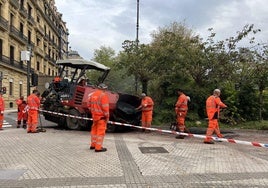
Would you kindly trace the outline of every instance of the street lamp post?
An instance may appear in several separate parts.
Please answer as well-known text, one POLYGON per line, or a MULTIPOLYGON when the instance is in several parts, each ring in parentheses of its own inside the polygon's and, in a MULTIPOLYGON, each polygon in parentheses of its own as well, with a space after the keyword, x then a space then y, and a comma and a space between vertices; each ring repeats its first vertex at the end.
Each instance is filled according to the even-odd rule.
POLYGON ((31 74, 31 57, 32 47, 30 46, 26 47, 28 48, 27 50, 29 57, 27 59, 27 96, 31 95, 30 94, 30 90, 31 80, 30 76, 31 74))
POLYGON ((31 95, 30 94, 30 88, 31 80, 30 82, 31 78, 30 79, 31 71, 31 53, 32 49, 31 46, 28 46, 27 49, 27 51, 21 51, 21 61, 26 61, 27 65, 27 96, 31 95))

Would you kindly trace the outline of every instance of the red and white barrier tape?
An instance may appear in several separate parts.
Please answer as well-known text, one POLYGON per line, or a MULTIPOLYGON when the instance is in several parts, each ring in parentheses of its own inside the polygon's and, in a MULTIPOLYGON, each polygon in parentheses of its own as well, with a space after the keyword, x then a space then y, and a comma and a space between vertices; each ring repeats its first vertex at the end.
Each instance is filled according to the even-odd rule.
MULTIPOLYGON (((203 139, 207 137, 203 135, 202 135, 187 133, 183 133, 171 130, 164 130, 156 128, 147 128, 130 124, 117 122, 112 121, 108 121, 109 124, 116 125, 131 127, 147 130, 153 131, 161 133, 166 133, 178 135, 182 135, 190 137, 201 138, 203 139)), ((237 140, 224 138, 212 137, 211 138, 216 141, 233 143, 240 144, 249 145, 253 146, 260 147, 268 148, 268 144, 261 143, 257 142, 253 142, 237 140)), ((89 120, 91 121, 94 119, 78 116, 77 116, 66 114, 44 110, 39 110, 39 111, 56 115, 69 117, 79 119, 89 120)))

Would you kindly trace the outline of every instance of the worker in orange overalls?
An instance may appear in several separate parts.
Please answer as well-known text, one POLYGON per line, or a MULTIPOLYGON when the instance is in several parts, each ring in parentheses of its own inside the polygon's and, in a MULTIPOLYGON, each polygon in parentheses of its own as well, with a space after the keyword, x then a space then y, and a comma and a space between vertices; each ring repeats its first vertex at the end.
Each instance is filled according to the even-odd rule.
MULTIPOLYGON (((175 109, 177 125, 177 130, 178 128, 179 132, 185 132, 186 129, 185 124, 185 120, 188 110, 188 102, 190 98, 186 96, 182 90, 180 89, 178 89, 177 94, 178 92, 178 97, 177 101, 175 105, 175 109)), ((176 138, 179 139, 184 139, 185 136, 183 135, 177 135, 176 138)))
POLYGON ((38 112, 40 105, 40 95, 39 91, 35 89, 32 94, 28 96, 27 101, 27 107, 26 107, 28 110, 28 122, 27 133, 37 133, 38 117, 38 112))
POLYGON ((105 84, 101 83, 98 87, 99 89, 97 90, 89 96, 88 103, 88 107, 91 112, 92 117, 93 119, 93 123, 91 129, 91 139, 90 148, 91 150, 95 149, 95 152, 103 152, 107 151, 107 149, 103 147, 102 147, 106 131, 107 123, 109 120, 109 99, 107 93, 106 94, 107 87, 105 84))
POLYGON ((54 87, 56 91, 60 89, 60 83, 61 79, 60 76, 55 76, 53 80, 54 87))
POLYGON ((219 89, 215 89, 213 92, 213 93, 214 94, 207 98, 206 103, 206 110, 208 118, 209 124, 208 122, 208 127, 206 133, 206 138, 204 139, 204 143, 209 144, 214 144, 213 140, 212 142, 212 137, 211 137, 215 130, 216 135, 220 138, 224 137, 223 136, 220 132, 218 121, 220 110, 220 108, 226 108, 227 106, 221 100, 219 96, 220 96, 221 92, 219 89))
MULTIPOLYGON (((153 113, 153 109, 154 103, 151 97, 145 95, 147 94, 143 93, 141 95, 142 98, 140 106, 137 108, 136 109, 136 110, 140 110, 141 108, 142 112, 142 127, 146 128, 150 128, 151 126, 152 119, 153 113)), ((151 131, 146 131, 149 132, 151 131)), ((145 130, 144 128, 143 130, 145 130)))
POLYGON ((2 125, 3 127, 4 115, 5 105, 4 101, 1 90, 0 92, 0 130, 3 130, 2 125))
POLYGON ((20 128, 21 124, 21 121, 23 121, 23 128, 27 129, 26 128, 27 118, 27 114, 24 109, 25 109, 25 108, 27 105, 26 101, 25 101, 23 96, 20 97, 20 98, 16 100, 16 103, 18 107, 17 118, 17 128, 20 128))

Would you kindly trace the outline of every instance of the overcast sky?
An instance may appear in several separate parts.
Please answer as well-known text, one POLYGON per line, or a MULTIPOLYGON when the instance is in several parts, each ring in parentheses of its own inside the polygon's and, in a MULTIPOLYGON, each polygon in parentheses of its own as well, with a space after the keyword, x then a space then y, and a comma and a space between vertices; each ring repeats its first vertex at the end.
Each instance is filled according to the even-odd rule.
MULTIPOLYGON (((140 43, 150 43, 151 39, 151 33, 161 27, 169 25, 173 22, 184 23, 197 34, 204 38, 208 36, 207 28, 213 28, 217 35, 217 40, 222 40, 231 36, 235 36, 236 32, 241 30, 247 24, 254 24, 254 28, 263 30, 258 35, 258 41, 268 43, 268 0, 139 0, 139 39, 140 43)), ((121 46, 124 40, 136 40, 137 0, 55 0, 56 6, 59 12, 63 14, 63 21, 65 21, 69 30, 69 40, 71 48, 79 53, 83 58, 88 59, 93 58, 94 49, 98 49, 102 46, 111 47, 117 52, 122 50, 121 46)))

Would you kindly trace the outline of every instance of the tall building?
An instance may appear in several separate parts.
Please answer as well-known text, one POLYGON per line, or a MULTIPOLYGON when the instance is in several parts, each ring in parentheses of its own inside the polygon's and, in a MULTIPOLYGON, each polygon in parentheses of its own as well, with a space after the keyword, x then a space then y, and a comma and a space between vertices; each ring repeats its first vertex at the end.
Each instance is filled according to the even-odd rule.
POLYGON ((4 96, 6 108, 16 108, 15 101, 19 96, 25 96, 37 87, 32 87, 31 79, 32 75, 38 75, 39 80, 43 83, 41 79, 55 76, 58 72, 58 68, 56 65, 56 60, 66 58, 68 54, 68 30, 65 23, 62 19, 62 15, 57 10, 54 0, 0 0, 0 86, 6 88, 6 93, 4 96), (24 57, 25 53, 24 52, 30 53, 27 58, 24 57))

